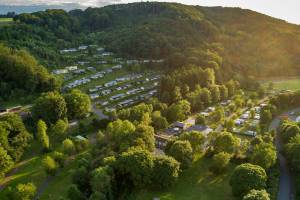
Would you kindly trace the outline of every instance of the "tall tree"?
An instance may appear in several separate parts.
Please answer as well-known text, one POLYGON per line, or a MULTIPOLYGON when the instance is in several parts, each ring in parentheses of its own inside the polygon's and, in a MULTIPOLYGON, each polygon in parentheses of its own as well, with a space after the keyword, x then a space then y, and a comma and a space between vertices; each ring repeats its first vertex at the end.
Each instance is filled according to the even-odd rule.
POLYGON ((260 190, 265 188, 266 187, 267 175, 265 171, 262 167, 256 165, 248 164, 250 163, 246 163, 240 165, 235 168, 231 178, 230 180, 230 184, 232 187, 232 191, 235 196, 237 196, 241 197, 248 193, 250 190, 255 189, 260 190))
POLYGON ((42 145, 44 149, 44 150, 48 150, 50 146, 48 134, 47 136, 47 127, 46 123, 42 120, 39 120, 37 124, 37 138, 42 145))
POLYGON ((165 151, 167 155, 171 156, 181 163, 181 168, 184 169, 188 168, 192 164, 193 156, 193 150, 191 145, 189 141, 185 140, 186 141, 178 141, 172 142, 172 143, 169 148, 168 147, 165 151))
POLYGON ((13 162, 12 158, 8 155, 6 150, 2 147, 0 145, 0 177, 1 177, 13 166, 13 162))
POLYGON ((83 93, 79 90, 75 89, 76 90, 72 90, 64 96, 65 98, 66 103, 68 112, 68 116, 72 119, 74 118, 79 119, 85 117, 91 110, 91 103, 90 99, 88 95, 83 93))
POLYGON ((33 115, 36 119, 40 119, 44 120, 47 124, 53 124, 59 120, 60 119, 65 119, 67 116, 67 109, 65 99, 57 92, 48 92, 50 93, 45 93, 40 96, 36 101, 32 108, 32 111, 33 115))

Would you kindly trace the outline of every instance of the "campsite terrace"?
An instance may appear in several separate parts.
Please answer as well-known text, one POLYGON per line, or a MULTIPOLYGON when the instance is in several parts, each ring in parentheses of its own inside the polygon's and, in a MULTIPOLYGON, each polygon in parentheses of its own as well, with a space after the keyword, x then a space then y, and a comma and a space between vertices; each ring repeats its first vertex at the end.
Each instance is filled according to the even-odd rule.
MULTIPOLYGON (((217 106, 223 106, 225 110, 225 117, 230 120, 236 112, 230 112, 229 106, 233 103, 232 100, 226 100, 214 106, 207 107, 206 109, 189 117, 189 118, 184 121, 180 122, 178 121, 173 123, 166 129, 156 134, 156 144, 157 148, 163 149, 168 141, 173 137, 181 135, 184 132, 188 132, 195 131, 202 132, 207 139, 210 132, 217 131, 223 131, 223 126, 218 125, 215 129, 212 124, 209 123, 205 125, 196 124, 195 115, 200 114, 208 119, 216 109, 217 106)), ((234 127, 232 132, 242 137, 242 139, 246 139, 249 137, 256 137, 257 133, 257 128, 259 127, 260 117, 260 113, 263 108, 267 105, 265 100, 262 101, 264 102, 252 108, 243 107, 241 115, 234 120, 234 127)))
POLYGON ((128 60, 118 57, 113 53, 105 50, 105 48, 94 45, 81 45, 76 48, 70 48, 61 50, 60 53, 66 56, 73 58, 75 64, 58 69, 53 70, 52 73, 63 78, 64 82, 63 90, 79 89, 87 93, 99 109, 102 109, 106 112, 110 112, 114 110, 134 105, 152 97, 158 93, 157 89, 160 81, 160 77, 159 73, 148 69, 139 73, 126 69, 131 66, 155 63, 163 63, 164 59, 154 60, 128 60), (89 53, 92 48, 93 54, 89 53))

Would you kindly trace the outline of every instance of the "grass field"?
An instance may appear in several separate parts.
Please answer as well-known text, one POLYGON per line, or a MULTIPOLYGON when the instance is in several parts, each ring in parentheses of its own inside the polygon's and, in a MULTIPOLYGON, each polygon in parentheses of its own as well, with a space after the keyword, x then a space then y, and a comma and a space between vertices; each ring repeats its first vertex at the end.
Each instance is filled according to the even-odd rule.
POLYGON ((13 22, 13 18, 0 18, 0 27, 2 25, 6 25, 12 23, 13 22))
POLYGON ((0 180, 0 184, 5 184, 5 188, 0 192, 0 198, 1 200, 5 200, 7 199, 7 195, 9 191, 9 187, 13 187, 20 183, 25 183, 32 182, 37 186, 39 186, 43 181, 46 177, 46 175, 43 168, 42 162, 43 156, 37 155, 34 154, 38 154, 42 151, 41 150, 39 146, 36 142, 33 142, 33 144, 25 153, 21 162, 17 164, 14 168, 14 169, 18 169, 13 174, 4 179, 0 180))
POLYGON ((271 79, 262 81, 264 86, 268 87, 269 83, 272 82, 273 82, 275 91, 276 90, 291 90, 293 91, 300 90, 300 77, 293 77, 289 78, 285 78, 279 79, 279 78, 271 80, 273 79, 271 79))
POLYGON ((41 146, 35 139, 29 148, 24 154, 21 161, 15 165, 13 170, 8 174, 6 178, 0 180, 0 185, 4 185, 3 189, 0 193, 0 200, 8 200, 9 187, 14 187, 18 184, 23 183, 27 183, 31 182, 35 184, 37 188, 41 188, 43 184, 44 189, 41 195, 40 199, 48 200, 51 199, 55 200, 61 197, 66 197, 67 193, 68 187, 71 183, 72 172, 77 166, 75 160, 83 154, 83 153, 70 157, 68 163, 64 168, 59 170, 57 175, 51 178, 51 180, 45 185, 46 178, 49 178, 45 172, 43 165, 43 159, 48 154, 43 154, 41 146))
POLYGON ((0 18, 0 23, 5 23, 14 21, 13 20, 13 18, 0 18))
POLYGON ((136 194, 132 196, 130 200, 151 200, 155 197, 157 197, 161 200, 235 200, 231 193, 231 188, 229 184, 230 177, 234 169, 234 165, 231 165, 226 173, 217 176, 213 174, 209 171, 210 159, 206 158, 201 158, 195 162, 193 166, 182 174, 177 183, 167 191, 155 192, 157 191, 143 191, 136 194))

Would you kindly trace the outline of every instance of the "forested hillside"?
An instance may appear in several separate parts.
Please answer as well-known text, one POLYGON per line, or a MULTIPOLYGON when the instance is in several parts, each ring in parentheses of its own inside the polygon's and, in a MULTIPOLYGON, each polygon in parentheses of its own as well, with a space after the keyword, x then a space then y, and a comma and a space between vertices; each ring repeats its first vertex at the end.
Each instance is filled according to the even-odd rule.
POLYGON ((146 2, 148 3, 138 3, 108 6, 101 8, 89 8, 84 11, 78 10, 67 12, 60 10, 51 10, 29 14, 22 14, 15 17, 16 24, 0 28, 0 40, 15 48, 27 48, 43 62, 50 66, 67 61, 59 53, 58 49, 83 44, 89 44, 96 43, 124 56, 140 59, 149 58, 162 58, 167 60, 168 66, 174 68, 188 64, 193 64, 205 67, 220 68, 224 75, 231 77, 234 72, 239 72, 244 75, 269 76, 290 75, 298 74, 300 61, 299 57, 300 49, 298 42, 300 42, 300 27, 252 11, 235 8, 225 8, 217 7, 211 8, 170 3, 146 2))
POLYGON ((29 54, 25 51, 13 50, 1 45, 0 46, 0 102, 3 100, 14 99, 26 96, 26 95, 41 92, 51 91, 59 88, 60 87, 59 83, 54 76, 49 74, 46 68, 38 64, 38 62, 29 54))

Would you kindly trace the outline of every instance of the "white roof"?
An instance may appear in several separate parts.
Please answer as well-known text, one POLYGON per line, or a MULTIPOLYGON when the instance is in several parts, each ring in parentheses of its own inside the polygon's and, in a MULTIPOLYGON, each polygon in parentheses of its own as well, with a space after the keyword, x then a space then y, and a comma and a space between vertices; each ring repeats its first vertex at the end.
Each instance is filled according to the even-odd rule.
POLYGON ((80 135, 77 135, 75 138, 79 140, 88 140, 86 138, 80 135))

